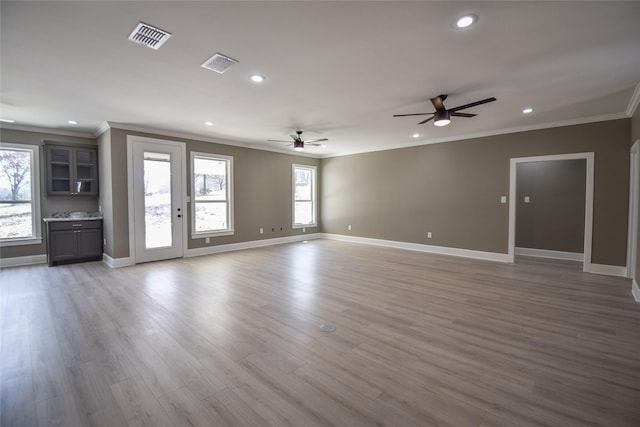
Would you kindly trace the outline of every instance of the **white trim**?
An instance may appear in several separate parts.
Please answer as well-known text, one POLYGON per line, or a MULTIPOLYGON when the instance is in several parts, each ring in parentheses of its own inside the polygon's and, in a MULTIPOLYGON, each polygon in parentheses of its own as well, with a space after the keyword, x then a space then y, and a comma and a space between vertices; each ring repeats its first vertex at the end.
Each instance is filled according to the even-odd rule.
POLYGON ((380 246, 408 250, 438 254, 491 261, 507 263, 509 262, 508 254, 497 253, 447 247, 397 241, 386 240, 336 234, 322 233, 321 236, 326 239, 380 246))
POLYGON ((248 249, 269 246, 284 244, 323 238, 322 234, 318 233, 314 233, 310 234, 306 234, 283 237, 251 241, 228 244, 190 249, 186 251, 185 257, 193 257, 220 253, 248 249))
MULTIPOLYGON (((134 142, 139 142, 178 147, 181 149, 181 166, 182 170, 181 183, 182 199, 181 204, 183 213, 187 210, 186 165, 186 143, 182 142, 145 137, 134 135, 127 135, 127 167, 128 201, 129 248, 130 259, 136 264, 135 249, 135 222, 134 201, 133 158, 134 142)), ((186 218, 183 214, 182 228, 183 239, 182 246, 182 257, 184 257, 188 246, 187 222, 186 218)))
POLYGON ((23 246, 38 244, 42 244, 43 239, 40 237, 36 238, 33 237, 29 238, 20 238, 12 240, 6 240, 0 241, 0 247, 23 246))
POLYGON ((590 269, 584 272, 605 275, 627 278, 627 268, 623 266, 617 266, 598 264, 591 264, 590 269))
POLYGON ((190 176, 189 176, 191 192, 190 203, 190 211, 192 232, 190 237, 193 239, 234 235, 235 234, 234 221, 234 156, 192 151, 190 154, 190 176), (195 213, 196 209, 195 182, 195 161, 196 157, 208 160, 216 160, 226 162, 226 185, 227 221, 227 228, 223 230, 212 230, 196 232, 196 222, 195 213))
POLYGON ((41 181, 40 168, 40 155, 41 153, 40 146, 31 144, 24 144, 0 142, 0 148, 4 148, 17 151, 30 152, 30 165, 31 173, 30 177, 31 185, 31 202, 32 216, 31 214, 33 236, 17 239, 8 239, 2 242, 2 246, 13 246, 37 244, 42 243, 41 204, 41 199, 42 195, 40 185, 41 181))
POLYGON ((78 137, 82 138, 95 139, 95 136, 93 132, 89 132, 71 131, 61 129, 41 127, 25 125, 15 124, 3 123, 0 125, 0 129, 4 129, 22 131, 32 132, 37 133, 58 135, 63 136, 78 137))
POLYGON ((292 227, 293 229, 317 227, 317 167, 312 165, 292 164, 291 184, 292 190, 292 201, 291 205, 292 213, 292 227), (296 168, 312 170, 312 192, 311 197, 313 222, 308 224, 295 224, 295 205, 296 201, 295 196, 295 174, 296 168))
MULTIPOLYGON (((184 132, 135 125, 112 122, 107 122, 109 128, 136 132, 149 133, 164 137, 179 138, 195 141, 209 142, 229 146, 234 146, 265 151, 275 152, 285 154, 313 158, 321 158, 321 156, 307 152, 300 152, 257 144, 252 144, 248 142, 235 141, 212 138, 205 135, 195 134, 184 132)), ((100 129, 104 132, 105 127, 101 125, 100 129)))
POLYGON ((631 97, 629 103, 625 112, 628 117, 632 117, 634 114, 637 108, 640 103, 640 83, 636 84, 634 92, 631 97))
POLYGON ((135 260, 131 257, 117 258, 113 258, 108 255, 103 253, 103 261, 108 267, 113 268, 117 268, 135 265, 135 260))
POLYGON ((516 168, 519 163, 546 161, 552 161, 582 159, 586 159, 585 213, 583 272, 591 272, 592 239, 593 219, 594 165, 594 160, 595 156, 593 152, 587 152, 585 153, 573 153, 554 155, 514 158, 510 158, 509 211, 508 252, 509 262, 514 262, 515 252, 516 179, 516 168))
POLYGON ((567 252, 564 251, 546 250, 531 248, 527 248, 515 247, 515 255, 520 255, 525 256, 545 258, 557 259, 583 262, 584 258, 583 253, 567 252))
POLYGON ((640 225, 640 140, 637 140, 632 146, 630 152, 630 178, 629 201, 629 213, 628 232, 627 265, 629 278, 635 278, 636 259, 638 251, 638 229, 640 225))
POLYGON ((640 303, 640 286, 639 286, 637 281, 634 279, 632 282, 632 294, 635 300, 635 301, 640 303))
POLYGON ((0 268, 14 267, 21 266, 41 264, 47 262, 47 257, 45 253, 40 255, 36 255, 16 257, 6 258, 0 258, 0 268))

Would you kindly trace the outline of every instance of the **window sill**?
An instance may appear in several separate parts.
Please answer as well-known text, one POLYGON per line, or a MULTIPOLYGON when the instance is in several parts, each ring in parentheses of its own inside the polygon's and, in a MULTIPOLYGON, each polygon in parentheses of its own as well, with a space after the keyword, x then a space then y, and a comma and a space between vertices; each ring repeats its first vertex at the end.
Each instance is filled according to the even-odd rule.
POLYGON ((318 226, 317 223, 313 223, 311 224, 296 224, 292 225, 293 230, 294 229, 309 228, 314 228, 318 226))
POLYGON ((226 231, 213 232, 193 233, 191 236, 192 239, 201 239, 213 237, 231 236, 235 234, 235 230, 224 230, 226 231))
POLYGON ((40 236, 35 238, 28 238, 14 239, 0 240, 0 247, 6 247, 17 246, 30 245, 41 244, 43 240, 40 236))

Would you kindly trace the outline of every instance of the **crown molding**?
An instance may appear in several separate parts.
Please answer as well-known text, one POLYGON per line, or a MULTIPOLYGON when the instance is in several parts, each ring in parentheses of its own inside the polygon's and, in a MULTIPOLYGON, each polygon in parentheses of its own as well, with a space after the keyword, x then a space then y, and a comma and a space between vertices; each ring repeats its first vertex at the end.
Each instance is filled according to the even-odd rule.
POLYGON ((321 156, 306 152, 292 152, 292 150, 288 150, 262 146, 254 144, 228 140, 223 140, 185 132, 173 131, 136 125, 111 122, 105 122, 108 127, 100 126, 101 134, 108 129, 116 129, 137 132, 149 133, 158 136, 169 137, 193 140, 231 146, 235 146, 245 148, 303 157, 314 158, 320 158, 321 156))
POLYGON ((630 117, 625 113, 616 113, 604 115, 594 116, 583 118, 537 124, 533 125, 492 130, 460 135, 449 137, 424 140, 394 146, 393 148, 383 148, 376 150, 364 150, 323 156, 320 158, 329 158, 380 151, 386 151, 394 149, 404 148, 427 145, 471 139, 500 135, 523 132, 561 127, 622 119, 627 119, 630 117))
POLYGON ((632 117, 634 115, 637 108, 640 103, 640 83, 638 83, 635 87, 634 93, 632 95, 626 110, 626 114, 628 117, 632 117))
POLYGON ((4 129, 11 130, 25 131, 30 132, 51 134, 63 136, 79 137, 83 138, 96 139, 93 133, 88 132, 70 131, 52 128, 41 127, 24 125, 19 125, 7 123, 2 123, 0 126, 0 130, 4 129))

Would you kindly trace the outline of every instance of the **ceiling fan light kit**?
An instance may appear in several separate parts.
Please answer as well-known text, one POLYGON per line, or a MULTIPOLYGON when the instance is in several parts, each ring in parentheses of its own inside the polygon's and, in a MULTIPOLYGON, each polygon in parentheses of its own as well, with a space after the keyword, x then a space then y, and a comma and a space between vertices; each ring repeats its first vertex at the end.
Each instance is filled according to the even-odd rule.
POLYGON ((437 126, 441 127, 450 124, 451 120, 450 119, 450 115, 449 111, 444 110, 446 111, 436 111, 435 115, 434 116, 434 125, 437 126))

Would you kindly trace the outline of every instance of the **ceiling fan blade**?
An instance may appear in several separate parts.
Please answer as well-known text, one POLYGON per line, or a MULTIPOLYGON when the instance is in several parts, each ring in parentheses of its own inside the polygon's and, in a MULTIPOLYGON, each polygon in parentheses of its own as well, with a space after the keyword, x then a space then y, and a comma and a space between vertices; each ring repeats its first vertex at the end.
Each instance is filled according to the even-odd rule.
POLYGON ((472 118, 470 117, 474 117, 478 114, 464 113, 455 112, 450 114, 452 116, 463 117, 472 118))
POLYGON ((325 144, 316 143, 305 141, 305 146, 316 146, 320 147, 324 145, 325 144))
POLYGON ((440 95, 434 98, 430 98, 432 103, 436 109, 436 111, 445 111, 445 108, 443 103, 444 101, 447 97, 447 95, 440 95))
POLYGON ((455 107, 448 110, 448 111, 452 113, 461 110, 469 108, 498 100, 494 97, 490 97, 492 98, 489 98, 460 106, 455 107))
POLYGON ((290 135, 291 138, 295 141, 297 141, 299 138, 299 136, 294 135, 290 135))
POLYGON ((395 117, 399 117, 410 116, 425 115, 429 115, 429 114, 433 115, 435 113, 414 113, 412 114, 397 114, 392 116, 395 117))
POLYGON ((270 139, 266 141, 273 142, 289 143, 292 141, 276 140, 275 140, 270 139))
POLYGON ((324 141, 328 141, 328 139, 326 138, 319 138, 321 139, 305 140, 304 142, 305 144, 310 143, 314 143, 324 141))
POLYGON ((429 122, 431 119, 432 121, 434 117, 431 117, 427 119, 418 123, 419 124, 423 124, 429 122))

